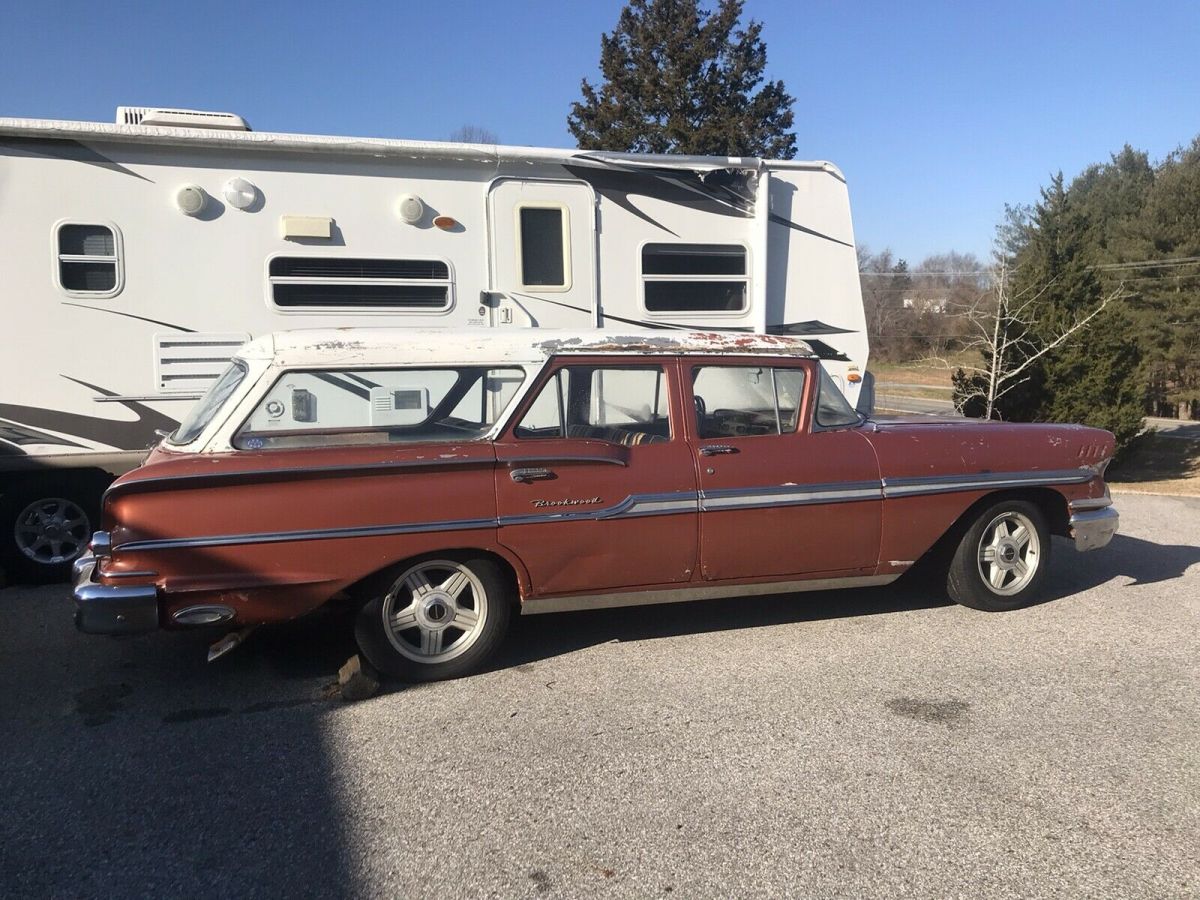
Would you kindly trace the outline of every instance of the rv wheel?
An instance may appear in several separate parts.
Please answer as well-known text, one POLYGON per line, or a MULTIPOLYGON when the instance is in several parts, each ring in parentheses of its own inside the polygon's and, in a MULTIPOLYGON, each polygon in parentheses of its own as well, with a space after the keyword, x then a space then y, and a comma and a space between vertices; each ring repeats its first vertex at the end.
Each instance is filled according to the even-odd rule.
POLYGON ((85 485, 60 482, 42 482, 5 489, 0 499, 0 564, 10 582, 42 583, 64 580, 69 574, 72 562, 83 553, 98 522, 98 491, 85 485))

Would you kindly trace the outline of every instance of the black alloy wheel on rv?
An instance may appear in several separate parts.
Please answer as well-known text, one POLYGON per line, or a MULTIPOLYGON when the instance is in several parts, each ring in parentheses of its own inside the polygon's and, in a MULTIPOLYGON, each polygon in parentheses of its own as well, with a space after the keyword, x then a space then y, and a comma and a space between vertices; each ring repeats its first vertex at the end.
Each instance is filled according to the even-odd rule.
POLYGON ((99 500, 102 488, 83 479, 33 479, 4 488, 0 500, 0 564, 9 582, 41 584, 65 580, 69 576, 72 563, 85 551, 94 530, 99 527, 99 500))

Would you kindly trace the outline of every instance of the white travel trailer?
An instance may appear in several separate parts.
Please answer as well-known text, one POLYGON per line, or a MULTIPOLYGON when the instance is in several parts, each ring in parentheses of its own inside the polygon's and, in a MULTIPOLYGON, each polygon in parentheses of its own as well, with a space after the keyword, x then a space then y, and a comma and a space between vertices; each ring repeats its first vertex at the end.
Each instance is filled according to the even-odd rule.
POLYGON ((172 429, 245 340, 269 331, 332 325, 708 329, 805 335, 853 403, 868 355, 847 187, 832 163, 649 155, 254 132, 234 114, 121 107, 115 124, 0 118, 0 231, 5 261, 0 289, 0 566, 27 576, 59 569, 80 551, 94 525, 98 496, 113 475, 134 467, 158 430, 172 429))

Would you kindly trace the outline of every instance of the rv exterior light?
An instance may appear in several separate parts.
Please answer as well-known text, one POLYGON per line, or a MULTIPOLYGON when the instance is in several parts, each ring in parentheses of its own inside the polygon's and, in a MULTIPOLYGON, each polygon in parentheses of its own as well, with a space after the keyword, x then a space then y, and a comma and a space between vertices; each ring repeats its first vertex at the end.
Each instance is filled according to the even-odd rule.
POLYGON ((255 203, 258 193, 256 186, 244 178, 236 177, 226 182, 223 188, 223 195, 230 206, 240 210, 245 210, 255 203))
POLYGON ((190 183, 179 188, 175 195, 175 203, 180 211, 189 216, 195 216, 201 213, 207 204, 208 197, 202 187, 190 183))
POLYGON ((458 226, 458 222, 453 217, 447 216, 439 216, 433 219, 433 224, 441 230, 450 231, 454 229, 458 226))
POLYGON ((421 221, 425 213, 425 205, 419 197, 410 194, 400 195, 397 204, 397 213, 404 222, 414 225, 421 221))
POLYGON ((852 383, 856 384, 862 382, 862 375, 855 371, 850 371, 847 376, 847 380, 852 383))

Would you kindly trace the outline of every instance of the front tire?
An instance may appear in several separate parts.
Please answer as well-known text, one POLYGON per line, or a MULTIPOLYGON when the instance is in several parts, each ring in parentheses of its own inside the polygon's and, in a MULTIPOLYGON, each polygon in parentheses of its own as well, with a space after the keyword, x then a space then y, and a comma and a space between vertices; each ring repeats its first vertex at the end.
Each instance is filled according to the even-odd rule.
POLYGON ((403 681, 420 682, 457 678, 477 671, 496 650, 508 629, 512 606, 511 584, 499 566, 492 559, 448 556, 421 560, 396 569, 381 583, 382 590, 362 607, 355 621, 355 636, 361 650, 375 668, 403 681))
POLYGON ((1044 515, 1036 505, 1027 501, 1003 500, 986 507, 960 540, 947 572, 947 592, 953 600, 965 606, 986 611, 1008 611, 1028 605, 1035 599, 1046 574, 1050 551, 1050 536, 1044 515))

